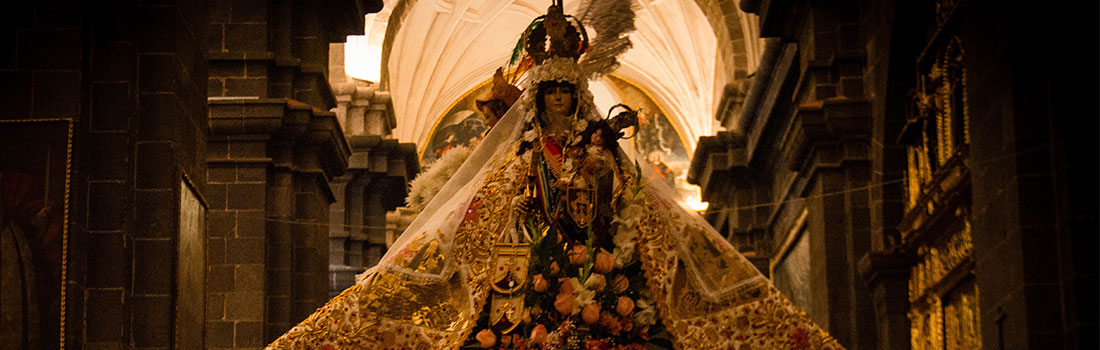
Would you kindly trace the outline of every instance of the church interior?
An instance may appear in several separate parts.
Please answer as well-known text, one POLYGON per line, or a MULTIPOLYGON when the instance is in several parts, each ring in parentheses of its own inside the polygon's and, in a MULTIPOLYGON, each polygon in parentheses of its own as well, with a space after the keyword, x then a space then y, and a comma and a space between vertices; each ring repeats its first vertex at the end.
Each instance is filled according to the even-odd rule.
MULTIPOLYGON (((506 65, 524 28, 550 5, 549 0, 140 0, 96 2, 44 0, 8 4, 0 34, 0 239, 0 347, 15 349, 262 349, 357 280, 355 276, 378 262, 418 213, 409 184, 452 150, 472 148, 491 126, 477 103, 489 94, 494 70, 506 65)), ((1060 6, 975 0, 633 0, 637 28, 617 70, 590 83, 596 106, 604 112, 621 102, 638 110, 641 121, 628 145, 641 167, 650 168, 796 305, 847 349, 1100 349, 1098 182, 1099 5, 1081 2, 1060 6)), ((579 1, 563 1, 566 14, 582 7, 579 1)))

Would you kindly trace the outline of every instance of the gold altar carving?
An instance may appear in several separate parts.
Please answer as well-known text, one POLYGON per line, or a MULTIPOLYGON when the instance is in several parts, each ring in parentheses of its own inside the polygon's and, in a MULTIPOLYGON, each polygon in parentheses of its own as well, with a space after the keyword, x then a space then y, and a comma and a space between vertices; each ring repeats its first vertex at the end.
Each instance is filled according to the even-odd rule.
POLYGON ((917 250, 921 257, 917 264, 912 269, 912 274, 910 280, 910 301, 914 302, 925 295, 927 291, 945 279, 953 270, 969 261, 973 247, 969 222, 964 222, 964 228, 941 244, 922 246, 917 250))
POLYGON ((920 128, 919 139, 914 135, 908 148, 908 169, 906 179, 907 210, 914 209, 918 204, 919 198, 931 189, 934 175, 965 151, 970 141, 966 88, 966 70, 963 64, 964 53, 958 39, 952 39, 942 51, 926 74, 922 74, 918 80, 919 86, 912 93, 912 109, 908 118, 910 125, 920 128))
MULTIPOLYGON (((963 48, 959 39, 937 32, 944 39, 929 49, 931 62, 922 60, 918 86, 913 92, 906 133, 901 138, 909 145, 905 190, 906 215, 900 227, 903 248, 918 257, 911 269, 909 285, 911 344, 913 350, 977 349, 981 347, 978 296, 978 290, 973 277, 973 245, 969 208, 969 171, 966 166, 970 138, 963 48)), ((941 0, 936 2, 937 21, 941 28, 958 6, 959 0, 941 0)))

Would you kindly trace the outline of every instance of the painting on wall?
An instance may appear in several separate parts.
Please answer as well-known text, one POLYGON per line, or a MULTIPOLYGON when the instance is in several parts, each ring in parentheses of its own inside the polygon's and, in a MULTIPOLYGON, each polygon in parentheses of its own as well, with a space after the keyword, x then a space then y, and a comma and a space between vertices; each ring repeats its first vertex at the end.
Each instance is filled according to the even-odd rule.
POLYGON ((13 348, 58 349, 62 346, 62 307, 67 229, 68 194, 72 128, 70 120, 9 121, 0 122, 0 171, 0 290, 0 344, 13 348))
POLYGON ((452 148, 459 146, 469 146, 476 143, 483 135, 487 129, 486 119, 477 108, 476 100, 486 98, 490 95, 491 85, 488 80, 477 87, 468 92, 451 106, 437 121, 431 132, 425 147, 421 152, 420 161, 422 165, 430 163, 437 159, 444 153, 452 148))
POLYGON ((630 141, 640 158, 645 161, 647 166, 652 167, 655 174, 673 188, 682 189, 688 186, 686 182, 686 174, 690 164, 690 159, 682 137, 673 125, 664 110, 644 91, 635 85, 615 75, 607 75, 606 79, 618 95, 622 103, 640 111, 640 123, 636 136, 630 141))

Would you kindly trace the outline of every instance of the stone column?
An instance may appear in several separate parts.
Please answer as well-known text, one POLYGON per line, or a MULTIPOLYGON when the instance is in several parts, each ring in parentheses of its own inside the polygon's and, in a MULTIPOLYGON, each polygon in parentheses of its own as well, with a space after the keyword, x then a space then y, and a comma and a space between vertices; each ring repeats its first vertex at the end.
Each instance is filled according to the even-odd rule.
POLYGON ((211 211, 213 232, 226 231, 225 235, 211 235, 209 244, 213 253, 224 252, 224 262, 211 261, 208 298, 224 308, 225 312, 209 322, 208 328, 228 328, 237 340, 233 344, 255 344, 261 346, 302 319, 327 300, 325 284, 327 274, 329 205, 335 198, 328 185, 330 180, 344 172, 350 152, 333 113, 320 112, 299 102, 285 99, 224 99, 210 102, 212 134, 207 162, 215 178, 211 178, 213 188, 219 188, 227 206, 211 211), (226 230, 231 223, 235 229, 226 230))
MULTIPOLYGON (((393 233, 387 234, 387 211, 393 210, 404 203, 407 184, 419 171, 415 145, 392 140, 392 130, 396 124, 389 93, 378 89, 377 85, 347 76, 341 72, 330 76, 338 106, 334 109, 343 123, 343 130, 352 149, 347 176, 339 180, 338 188, 344 193, 337 195, 338 202, 329 209, 332 213, 342 212, 344 228, 329 230, 330 254, 338 257, 331 258, 329 267, 330 293, 333 296, 354 283, 354 275, 377 263, 393 240, 393 233)), ((343 44, 332 44, 330 48, 329 69, 343 70, 343 44)))
POLYGON ((909 280, 912 263, 910 258, 899 254, 895 254, 872 252, 862 257, 858 266, 861 275, 871 291, 875 312, 878 344, 877 349, 884 350, 908 350, 911 346, 909 336, 910 329, 909 310, 909 280))

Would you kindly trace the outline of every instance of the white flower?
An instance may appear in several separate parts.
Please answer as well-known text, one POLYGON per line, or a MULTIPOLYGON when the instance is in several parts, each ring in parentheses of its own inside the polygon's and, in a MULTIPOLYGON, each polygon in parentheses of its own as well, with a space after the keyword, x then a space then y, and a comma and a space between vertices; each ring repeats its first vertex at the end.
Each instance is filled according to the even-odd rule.
POLYGON ((448 150, 438 159, 425 168, 415 179, 410 182, 410 189, 406 201, 408 207, 418 212, 424 208, 434 197, 442 187, 466 160, 472 152, 472 148, 465 146, 457 146, 448 150))
POLYGON ((569 278, 570 281, 574 289, 574 302, 572 314, 576 314, 579 313, 582 307, 594 302, 595 292, 587 288, 576 278, 569 278))
POLYGON ((535 87, 540 83, 546 81, 552 81, 567 82, 573 84, 580 91, 587 91, 587 77, 581 75, 581 71, 578 64, 570 58, 560 57, 555 57, 547 60, 528 71, 528 75, 526 87, 528 89, 535 87))
POLYGON ((630 264, 634 259, 634 251, 636 243, 632 242, 620 245, 616 243, 613 254, 615 268, 622 268, 630 264))
POLYGON ((579 131, 584 131, 588 126, 588 121, 583 119, 581 119, 574 123, 574 130, 579 131))
POLYGON ((524 140, 529 142, 533 141, 538 138, 538 134, 534 129, 530 129, 524 133, 524 140))
POLYGON ((586 152, 590 155, 599 155, 601 150, 601 147, 593 144, 591 144, 586 148, 586 152))
POLYGON ((636 324, 646 326, 656 324, 656 311, 648 300, 639 298, 635 304, 639 310, 635 312, 634 319, 636 324))

